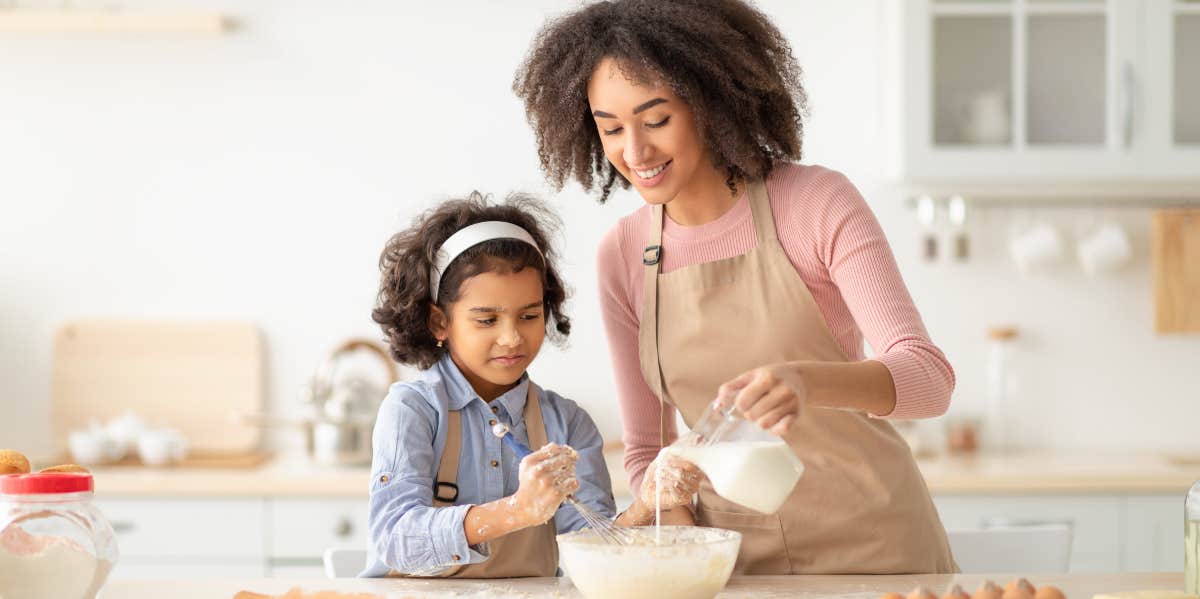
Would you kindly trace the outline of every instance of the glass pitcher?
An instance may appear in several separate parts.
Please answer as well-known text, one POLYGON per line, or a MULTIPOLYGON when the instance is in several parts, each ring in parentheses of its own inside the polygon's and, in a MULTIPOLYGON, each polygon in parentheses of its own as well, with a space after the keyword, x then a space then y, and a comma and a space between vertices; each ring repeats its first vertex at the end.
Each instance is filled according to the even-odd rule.
POLYGON ((683 436, 663 451, 693 463, 707 476, 717 494, 742 506, 767 514, 775 513, 791 493, 804 469, 803 463, 783 439, 767 432, 748 420, 733 406, 725 407, 720 400, 715 400, 706 409, 690 432, 683 436))

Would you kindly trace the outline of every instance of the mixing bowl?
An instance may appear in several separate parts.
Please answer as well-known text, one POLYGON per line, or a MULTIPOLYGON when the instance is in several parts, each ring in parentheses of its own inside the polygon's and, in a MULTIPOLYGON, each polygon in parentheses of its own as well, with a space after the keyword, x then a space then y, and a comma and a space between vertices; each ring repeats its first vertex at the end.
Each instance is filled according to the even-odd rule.
POLYGON ((741 539, 741 533, 722 529, 685 526, 661 526, 661 544, 655 544, 655 527, 636 527, 641 541, 631 545, 613 545, 607 543, 593 531, 586 529, 557 536, 561 567, 586 599, 606 599, 617 597, 628 599, 711 599, 723 589, 731 574, 737 557, 741 539))

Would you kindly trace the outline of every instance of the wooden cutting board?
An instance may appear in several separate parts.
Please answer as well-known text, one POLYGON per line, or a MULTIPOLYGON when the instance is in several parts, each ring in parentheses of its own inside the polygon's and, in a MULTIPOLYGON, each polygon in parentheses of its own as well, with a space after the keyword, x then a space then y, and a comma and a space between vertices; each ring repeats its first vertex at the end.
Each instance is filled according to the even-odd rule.
POLYGON ((1155 328, 1157 333, 1200 333, 1200 209, 1173 209, 1157 211, 1152 217, 1152 232, 1153 277, 1155 294, 1155 328))
POLYGON ((64 324, 55 336, 52 374, 52 422, 57 447, 65 450, 67 432, 87 427, 90 421, 104 423, 130 410, 150 425, 177 428, 188 437, 192 453, 199 455, 244 454, 258 449, 262 429, 239 421, 237 414, 262 411, 264 391, 264 366, 263 345, 259 331, 252 325, 242 323, 84 320, 64 324))

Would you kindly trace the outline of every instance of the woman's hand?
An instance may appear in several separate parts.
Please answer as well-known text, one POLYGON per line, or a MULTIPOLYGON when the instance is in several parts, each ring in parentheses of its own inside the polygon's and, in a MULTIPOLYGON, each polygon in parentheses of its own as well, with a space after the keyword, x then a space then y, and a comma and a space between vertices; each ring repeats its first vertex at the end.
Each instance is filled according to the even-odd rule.
POLYGON ((654 510, 656 495, 663 511, 684 505, 690 505, 693 495, 697 493, 704 475, 694 464, 675 456, 660 452, 659 456, 648 466, 643 477, 638 496, 638 500, 650 509, 654 510), (661 489, 656 486, 656 473, 661 468, 661 489))
POLYGON ((519 472, 519 488, 512 497, 513 507, 523 516, 527 525, 532 526, 544 523, 551 518, 568 495, 579 489, 579 483, 575 475, 575 470, 578 454, 571 447, 550 443, 521 460, 519 472))
POLYGON ((794 364, 780 363, 750 370, 725 383, 719 388, 718 395, 724 405, 732 404, 749 420, 754 422, 761 428, 779 436, 785 435, 801 415, 808 401, 809 389, 801 370, 794 364))

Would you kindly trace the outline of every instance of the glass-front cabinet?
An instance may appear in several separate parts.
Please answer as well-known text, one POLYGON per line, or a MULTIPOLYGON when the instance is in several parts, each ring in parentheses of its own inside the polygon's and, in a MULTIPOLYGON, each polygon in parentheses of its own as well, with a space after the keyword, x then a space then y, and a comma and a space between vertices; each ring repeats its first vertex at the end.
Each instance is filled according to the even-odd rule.
POLYGON ((906 0, 905 177, 910 180, 960 179, 1115 178, 1146 177, 1181 178, 1200 177, 1200 0, 906 0))

